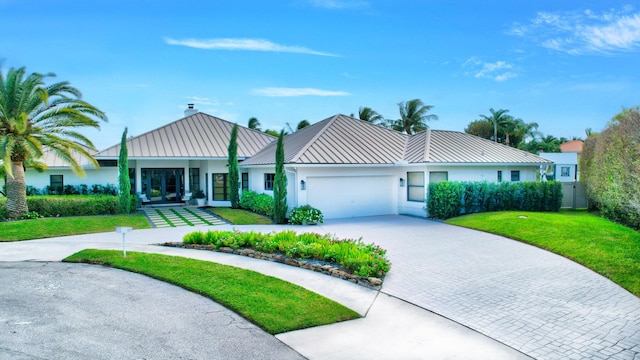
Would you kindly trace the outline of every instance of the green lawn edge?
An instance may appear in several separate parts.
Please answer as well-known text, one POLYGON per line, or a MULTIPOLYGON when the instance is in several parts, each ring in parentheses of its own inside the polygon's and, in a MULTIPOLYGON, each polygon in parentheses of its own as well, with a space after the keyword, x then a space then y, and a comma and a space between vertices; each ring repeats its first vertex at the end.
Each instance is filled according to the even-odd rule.
POLYGON ((640 233, 627 227, 617 224, 588 212, 579 211, 563 211, 555 213, 514 211, 471 214, 445 220, 447 224, 455 225, 483 231, 503 236, 547 250, 576 262, 609 279, 640 298, 640 233))
POLYGON ((126 259, 120 251, 87 249, 67 257, 63 262, 98 264, 141 274, 179 286, 185 289, 207 297, 233 311, 271 334, 275 334, 359 318, 359 314, 336 302, 299 286, 274 277, 268 276, 252 271, 216 263, 174 256, 135 252, 127 252, 126 259))

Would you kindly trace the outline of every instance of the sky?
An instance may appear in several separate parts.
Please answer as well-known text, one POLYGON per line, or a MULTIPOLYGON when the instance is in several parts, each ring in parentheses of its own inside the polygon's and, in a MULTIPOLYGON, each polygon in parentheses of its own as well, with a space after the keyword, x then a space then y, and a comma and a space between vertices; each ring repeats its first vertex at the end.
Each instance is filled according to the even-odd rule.
POLYGON ((12 67, 26 67, 27 72, 56 73, 49 81, 67 81, 82 92, 84 99, 105 112, 110 119, 97 130, 84 131, 99 150, 118 143, 125 126, 133 137, 182 118, 188 103, 193 103, 199 111, 246 126, 250 117, 257 117, 263 129, 279 130, 304 120, 314 123, 336 114, 357 115, 360 107, 370 107, 389 120, 399 118, 398 103, 419 98, 440 118, 428 124, 433 129, 463 131, 469 123, 489 114, 489 109, 508 109, 511 116, 539 124, 539 132, 557 137, 585 137, 585 130, 601 131, 621 109, 640 105, 640 3, 631 1, 571 0, 506 1, 306 0, 261 1, 223 0, 194 1, 100 0, 0 0, 0 65, 3 72, 12 67))

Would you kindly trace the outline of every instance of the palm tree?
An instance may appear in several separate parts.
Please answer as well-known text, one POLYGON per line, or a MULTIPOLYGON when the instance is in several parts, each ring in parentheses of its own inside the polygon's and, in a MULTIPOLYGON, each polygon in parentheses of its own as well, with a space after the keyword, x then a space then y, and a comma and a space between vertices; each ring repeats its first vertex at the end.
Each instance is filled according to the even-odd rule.
POLYGON ((260 127, 261 125, 260 123, 256 117, 250 117, 248 121, 248 128, 256 130, 261 131, 260 127))
POLYGON ((479 115, 481 119, 489 121, 493 123, 494 127, 494 141, 498 143, 498 127, 501 127, 510 120, 510 116, 506 114, 510 111, 505 109, 500 109, 496 112, 492 107, 490 110, 491 116, 479 115))
POLYGON ((305 119, 300 121, 297 126, 296 131, 300 130, 310 125, 309 121, 305 119))
POLYGON ((106 115, 94 106, 82 100, 80 91, 73 87, 67 82, 60 82, 45 86, 44 79, 56 76, 51 73, 45 75, 36 73, 26 76, 26 69, 23 67, 18 69, 10 68, 5 77, 0 70, 0 156, 6 176, 6 204, 8 218, 17 218, 28 212, 26 200, 26 184, 24 174, 25 164, 37 164, 46 150, 51 152, 67 162, 76 174, 83 175, 84 171, 76 157, 85 157, 97 168, 98 164, 88 150, 95 150, 95 146, 88 138, 75 130, 84 127, 100 128, 98 120, 108 121, 106 115))
POLYGON ((438 116, 434 114, 427 114, 434 106, 424 104, 420 99, 414 99, 406 102, 400 102, 398 105, 401 118, 391 123, 391 128, 398 131, 403 131, 409 134, 411 134, 422 131, 428 128, 425 122, 432 120, 437 120, 438 116))
POLYGON ((375 124, 379 124, 384 122, 384 117, 372 109, 368 107, 361 107, 360 106, 358 115, 360 120, 362 120, 375 124))

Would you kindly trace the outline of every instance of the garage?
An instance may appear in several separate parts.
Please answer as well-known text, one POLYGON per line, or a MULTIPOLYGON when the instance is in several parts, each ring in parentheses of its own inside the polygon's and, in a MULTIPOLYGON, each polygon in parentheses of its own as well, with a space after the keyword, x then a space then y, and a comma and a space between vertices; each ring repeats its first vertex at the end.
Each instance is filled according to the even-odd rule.
POLYGON ((393 176, 347 176, 343 177, 307 177, 307 202, 312 206, 321 210, 326 219, 393 214, 396 214, 396 202, 397 190, 394 186, 393 176))

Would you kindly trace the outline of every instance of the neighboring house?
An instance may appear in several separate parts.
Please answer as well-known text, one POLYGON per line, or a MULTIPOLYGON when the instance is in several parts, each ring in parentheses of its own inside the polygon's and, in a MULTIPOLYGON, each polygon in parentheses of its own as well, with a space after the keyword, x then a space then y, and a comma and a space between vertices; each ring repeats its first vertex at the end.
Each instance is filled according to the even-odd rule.
POLYGON ((580 154, 582 151, 584 142, 581 140, 573 140, 564 143, 560 145, 561 151, 562 152, 564 153, 569 152, 580 154))
POLYGON ((549 166, 546 172, 547 179, 552 180, 556 180, 562 182, 574 182, 579 180, 578 175, 578 154, 574 152, 566 152, 561 153, 541 153, 540 156, 553 162, 553 165, 549 166))
MULTIPOLYGON (((552 162, 535 155, 462 132, 430 130, 411 135, 387 129, 343 115, 335 115, 284 137, 285 169, 288 181, 288 205, 292 207, 308 204, 321 210, 326 219, 348 217, 391 214, 427 215, 424 209, 429 183, 446 180, 459 181, 535 181, 540 168, 552 162)), ((207 195, 207 205, 228 207, 227 152, 232 123, 201 113, 196 113, 160 128, 128 140, 130 172, 135 193, 144 193, 154 202, 178 202, 182 193, 202 189, 207 195)), ((275 175, 275 137, 239 125, 238 138, 238 157, 240 161, 241 189, 272 194, 275 175)), ((117 183, 119 144, 94 154, 104 167, 96 170, 87 169, 87 178, 79 179, 68 168, 53 166, 42 175, 28 170, 27 184, 42 188, 59 175, 65 184, 117 183)))

